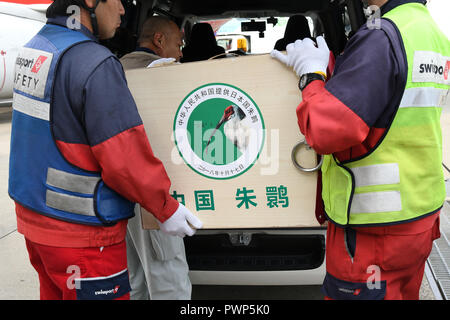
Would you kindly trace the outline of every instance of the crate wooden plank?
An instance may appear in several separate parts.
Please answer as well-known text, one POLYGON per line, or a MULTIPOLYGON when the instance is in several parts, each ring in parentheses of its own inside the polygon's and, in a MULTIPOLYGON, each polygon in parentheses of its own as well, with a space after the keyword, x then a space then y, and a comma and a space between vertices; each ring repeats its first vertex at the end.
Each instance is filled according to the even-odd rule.
MULTIPOLYGON (((297 86, 298 79, 294 72, 273 59, 268 55, 230 58, 127 71, 127 81, 137 105, 155 155, 162 160, 172 182, 171 193, 184 196, 185 205, 202 220, 206 229, 314 227, 319 226, 314 217, 317 174, 302 172, 295 168, 291 159, 291 151, 298 142, 304 139, 298 128, 295 110, 301 99, 301 93, 297 86), (244 101, 251 102, 256 116, 254 123, 264 124, 264 137, 257 160, 248 168, 242 169, 238 175, 224 179, 219 170, 216 178, 202 174, 198 170, 206 170, 207 165, 194 167, 179 149, 186 148, 186 144, 175 139, 178 121, 189 118, 190 124, 195 118, 194 110, 199 116, 204 116, 206 106, 215 112, 216 105, 211 102, 214 97, 219 101, 217 113, 222 114, 227 99, 246 112, 244 120, 254 119, 244 101), (229 96, 208 95, 208 89, 223 93, 227 87, 229 96), (188 100, 192 98, 192 110, 186 110, 185 118, 181 117, 183 106, 189 107, 188 100), (251 201, 242 202, 246 190, 251 201), (195 91, 202 102, 195 103, 195 91), (230 97, 234 88, 236 93, 234 100, 230 97), (243 97, 238 103, 239 96, 243 97)), ((317 162, 316 155, 313 150, 301 149, 297 157, 302 166, 313 167, 317 162)), ((142 209, 143 224, 146 229, 155 227, 151 214, 142 209)), ((212 130, 219 118, 214 121, 203 121, 205 131, 201 143, 207 143, 207 130, 212 130)), ((250 157, 246 148, 241 155, 250 157)), ((256 138, 250 142, 262 142, 256 138)), ((222 149, 216 148, 215 155, 222 149)))

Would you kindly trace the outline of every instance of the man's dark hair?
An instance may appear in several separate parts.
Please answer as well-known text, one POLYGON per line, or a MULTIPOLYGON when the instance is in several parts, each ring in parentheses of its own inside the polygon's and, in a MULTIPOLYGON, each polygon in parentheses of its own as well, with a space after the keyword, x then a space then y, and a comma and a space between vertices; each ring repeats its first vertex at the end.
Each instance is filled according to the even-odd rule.
POLYGON ((142 43, 148 41, 152 41, 156 32, 163 32, 166 36, 170 29, 171 25, 176 23, 167 17, 163 16, 151 16, 144 21, 140 34, 138 41, 138 43, 142 43))
MULTIPOLYGON (((52 4, 47 8, 46 15, 47 18, 53 18, 59 16, 69 16, 73 14, 71 11, 67 12, 67 8, 72 5, 76 5, 81 7, 86 8, 86 5, 84 0, 54 0, 52 4)), ((108 0, 101 0, 102 2, 106 2, 108 0)))

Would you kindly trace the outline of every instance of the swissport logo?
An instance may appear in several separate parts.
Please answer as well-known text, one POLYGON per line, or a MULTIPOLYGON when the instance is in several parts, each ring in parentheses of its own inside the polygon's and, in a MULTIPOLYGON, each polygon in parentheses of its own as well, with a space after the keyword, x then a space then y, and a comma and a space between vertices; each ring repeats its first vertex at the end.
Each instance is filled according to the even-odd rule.
POLYGON ((118 291, 120 287, 120 285, 116 285, 113 289, 107 290, 103 290, 95 291, 95 295, 102 295, 117 294, 118 291))
POLYGON ((41 56, 43 55, 39 56, 31 71, 31 72, 36 73, 38 73, 42 65, 45 61, 48 58, 45 56, 41 56))
POLYGON ((342 287, 338 288, 339 291, 347 294, 351 294, 355 296, 357 296, 361 293, 361 289, 355 289, 341 288, 342 287))
MULTIPOLYGON (((420 65, 420 73, 426 73, 430 74, 443 75, 445 76, 444 72, 445 70, 443 65, 439 65, 432 63, 425 63, 420 65)), ((448 68, 448 62, 447 60, 447 66, 446 64, 445 68, 448 68)), ((448 72, 447 70, 447 75, 446 80, 448 77, 448 72)))
POLYGON ((258 107, 251 97, 241 89, 231 85, 220 83, 211 83, 195 89, 184 98, 179 107, 174 119, 174 129, 175 143, 182 158, 189 167, 202 176, 213 179, 231 179, 244 173, 255 163, 259 156, 264 143, 265 132, 264 122, 258 107))
POLYGON ((14 89, 18 90, 39 98, 44 98, 46 85, 51 66, 52 64, 53 54, 45 51, 31 48, 23 47, 19 52, 16 59, 16 69, 14 83, 14 89))
POLYGON ((414 55, 414 65, 412 79, 413 82, 430 82, 442 84, 450 84, 450 57, 446 57, 436 52, 422 51, 417 51, 414 55))
POLYGON ((445 67, 444 72, 444 79, 447 80, 449 79, 450 65, 450 60, 448 60, 445 67))

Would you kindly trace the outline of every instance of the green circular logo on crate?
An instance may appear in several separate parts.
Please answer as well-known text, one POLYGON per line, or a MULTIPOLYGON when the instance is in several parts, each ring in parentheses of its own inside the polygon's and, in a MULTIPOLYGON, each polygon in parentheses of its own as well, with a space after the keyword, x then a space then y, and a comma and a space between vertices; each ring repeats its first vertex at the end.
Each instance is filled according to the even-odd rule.
POLYGON ((234 86, 221 83, 212 83, 200 87, 189 93, 180 104, 174 119, 174 130, 175 142, 179 152, 185 162, 196 172, 206 177, 216 179, 230 179, 240 175, 245 172, 255 163, 259 156, 264 143, 265 135, 265 130, 263 118, 258 107, 252 98, 242 90, 234 86))

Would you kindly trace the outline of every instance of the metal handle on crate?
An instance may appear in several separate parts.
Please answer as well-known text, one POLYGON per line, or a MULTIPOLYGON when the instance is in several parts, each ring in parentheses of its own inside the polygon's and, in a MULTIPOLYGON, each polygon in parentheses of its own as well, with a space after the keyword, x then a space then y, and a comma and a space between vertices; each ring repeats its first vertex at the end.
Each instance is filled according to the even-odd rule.
POLYGON ((321 154, 320 159, 318 165, 312 168, 306 168, 298 164, 296 157, 297 152, 299 148, 303 146, 310 149, 312 148, 307 144, 306 140, 302 140, 293 147, 291 154, 291 158, 293 163, 295 167, 301 171, 306 172, 313 172, 319 170, 319 169, 322 165, 323 161, 323 157, 321 154))

